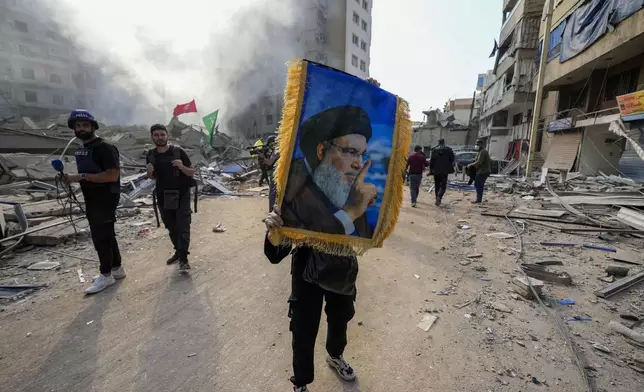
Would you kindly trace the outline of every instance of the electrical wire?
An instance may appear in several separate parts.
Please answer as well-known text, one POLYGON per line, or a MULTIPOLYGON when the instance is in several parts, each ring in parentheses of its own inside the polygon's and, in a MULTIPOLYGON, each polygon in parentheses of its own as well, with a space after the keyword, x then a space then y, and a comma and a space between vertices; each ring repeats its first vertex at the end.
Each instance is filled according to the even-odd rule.
MULTIPOLYGON (((525 231, 525 223, 522 222, 523 226, 521 232, 516 226, 506 212, 505 217, 514 230, 519 240, 519 251, 515 261, 517 270, 523 275, 527 282, 533 295, 539 303, 543 311, 553 319, 572 354, 573 358, 586 385, 588 392, 595 392, 596 390, 594 382, 587 374, 582 358, 576 345, 571 339, 567 329, 563 323, 561 318, 556 316, 550 312, 536 291, 529 277, 519 263, 523 260, 524 250, 523 234, 525 231)), ((510 211, 514 210, 515 206, 514 205, 510 211)))

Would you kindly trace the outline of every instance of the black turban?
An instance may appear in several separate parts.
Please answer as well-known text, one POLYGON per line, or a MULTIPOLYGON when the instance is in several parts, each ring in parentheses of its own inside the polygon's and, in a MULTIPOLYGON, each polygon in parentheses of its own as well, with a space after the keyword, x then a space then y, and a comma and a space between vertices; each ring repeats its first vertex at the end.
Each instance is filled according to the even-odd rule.
POLYGON ((336 138, 348 135, 355 134, 364 136, 368 142, 372 136, 372 130, 369 118, 367 114, 362 108, 355 106, 340 106, 327 109, 309 118, 301 125, 299 130, 300 140, 300 147, 310 166, 314 169, 318 166, 319 162, 317 155, 317 147, 320 143, 331 141, 336 138))

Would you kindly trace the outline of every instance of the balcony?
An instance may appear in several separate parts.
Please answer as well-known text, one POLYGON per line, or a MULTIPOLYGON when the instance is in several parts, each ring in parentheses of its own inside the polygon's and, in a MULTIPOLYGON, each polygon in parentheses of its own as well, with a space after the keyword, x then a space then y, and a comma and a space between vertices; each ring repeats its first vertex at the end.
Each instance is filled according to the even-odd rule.
POLYGON ((513 31, 520 20, 526 16, 536 16, 541 14, 546 0, 519 0, 505 17, 505 19, 502 25, 499 41, 499 45, 503 45, 503 44, 513 31))
POLYGON ((523 107, 525 105, 531 105, 534 101, 534 93, 523 91, 521 91, 526 89, 518 89, 511 85, 505 89, 505 90, 499 100, 497 96, 496 102, 493 101, 487 110, 483 113, 482 117, 488 117, 496 112, 503 110, 506 110, 523 107))
POLYGON ((503 5, 503 10, 504 12, 508 12, 512 10, 515 6, 517 4, 518 0, 504 0, 503 5))

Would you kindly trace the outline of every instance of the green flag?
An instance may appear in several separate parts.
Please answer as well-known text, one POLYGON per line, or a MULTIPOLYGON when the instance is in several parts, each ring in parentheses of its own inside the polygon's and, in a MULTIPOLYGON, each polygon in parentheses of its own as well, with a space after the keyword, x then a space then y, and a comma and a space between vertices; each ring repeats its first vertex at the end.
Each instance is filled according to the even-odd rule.
POLYGON ((209 137, 209 141, 210 145, 212 145, 213 137, 217 120, 218 114, 218 110, 217 110, 203 117, 203 121, 208 131, 209 137))

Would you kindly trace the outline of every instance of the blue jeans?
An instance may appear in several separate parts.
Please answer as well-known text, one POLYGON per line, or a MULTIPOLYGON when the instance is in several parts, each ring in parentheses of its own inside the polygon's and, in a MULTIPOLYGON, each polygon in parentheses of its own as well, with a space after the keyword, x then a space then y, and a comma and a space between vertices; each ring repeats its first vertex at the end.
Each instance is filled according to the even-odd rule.
POLYGON ((490 174, 491 173, 478 173, 475 177, 474 184, 476 191, 476 201, 478 202, 482 202, 483 195, 485 183, 490 174))
POLYGON ((416 203, 419 194, 421 182, 422 182, 422 174, 409 174, 411 201, 412 203, 416 203))

